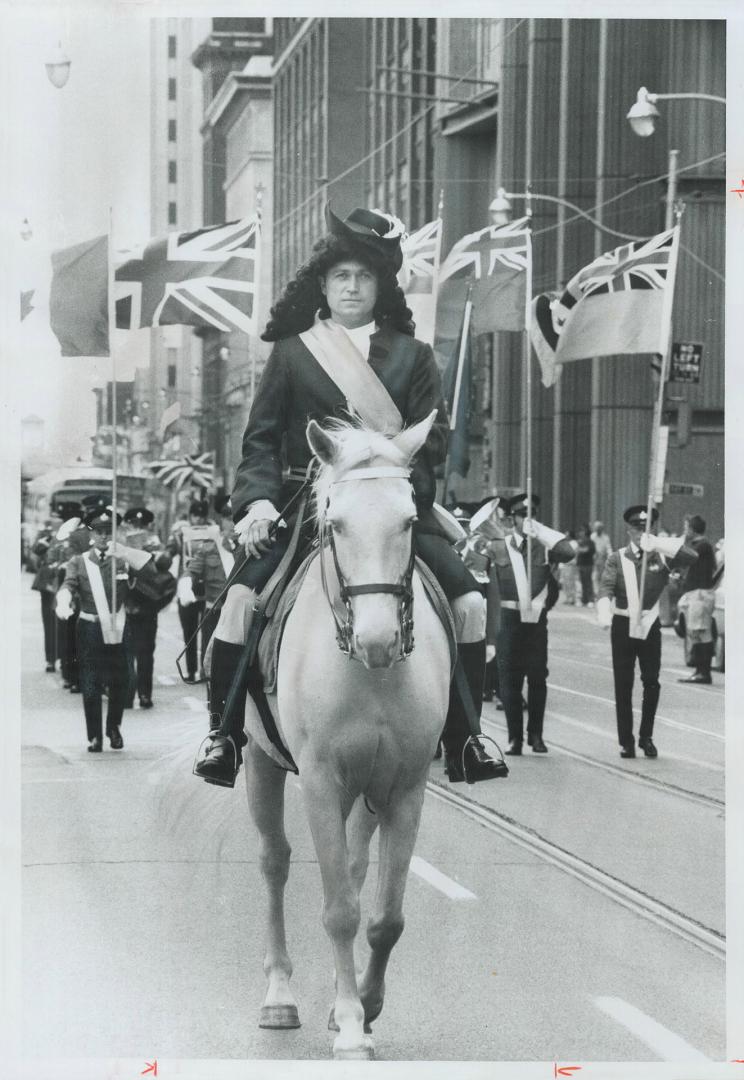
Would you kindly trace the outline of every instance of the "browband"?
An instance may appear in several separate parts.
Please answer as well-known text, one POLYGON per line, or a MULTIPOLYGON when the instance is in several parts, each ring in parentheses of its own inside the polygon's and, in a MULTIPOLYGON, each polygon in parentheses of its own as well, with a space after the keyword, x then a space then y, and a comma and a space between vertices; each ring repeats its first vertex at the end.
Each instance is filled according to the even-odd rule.
POLYGON ((349 471, 346 475, 337 480, 332 481, 333 484, 356 480, 379 478, 402 478, 410 481, 410 470, 402 467, 386 466, 354 469, 349 471))

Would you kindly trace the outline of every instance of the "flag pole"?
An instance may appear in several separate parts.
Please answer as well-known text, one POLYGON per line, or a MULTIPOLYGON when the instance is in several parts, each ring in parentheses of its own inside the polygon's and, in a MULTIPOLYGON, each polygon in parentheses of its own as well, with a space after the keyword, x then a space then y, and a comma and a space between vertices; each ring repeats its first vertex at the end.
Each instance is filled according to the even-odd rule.
MULTIPOLYGON (((468 286, 459 346, 457 367, 449 427, 450 433, 456 429, 459 398, 462 391, 462 378, 464 361, 472 309, 472 281, 468 286)), ((449 478, 451 474, 451 455, 448 450, 445 469, 443 497, 442 503, 446 506, 449 478)))
MULTIPOLYGON (((527 519, 532 522, 532 428, 533 424, 532 409, 532 369, 530 347, 530 332, 532 285, 532 252, 530 184, 527 188, 526 214, 528 219, 527 228, 528 235, 525 292, 525 324, 523 342, 523 362, 526 368, 526 424, 527 428, 526 439, 526 469, 527 519)), ((527 568, 528 592, 531 603, 532 597, 532 537, 527 533, 527 568)))
MULTIPOLYGON (((647 538, 650 532, 660 444, 660 433, 666 380, 669 367, 671 344, 671 320, 679 243, 680 225, 682 209, 675 206, 675 228, 669 262, 669 270, 665 292, 663 321, 664 333, 661 351, 661 367, 657 397, 655 405, 651 442, 651 457, 648 478, 647 509, 646 525, 644 534, 647 538)), ((640 637, 648 553, 644 548, 642 555, 639 592, 640 596, 638 623, 633 634, 631 629, 631 636, 640 637)))
MULTIPOLYGON (((116 315, 114 288, 113 227, 113 207, 109 206, 108 269, 108 311, 109 347, 111 362, 112 390, 111 397, 112 425, 112 551, 117 543, 117 470, 118 462, 117 445, 118 441, 117 424, 117 382, 115 337, 116 315)), ((116 642, 117 630, 116 575, 116 557, 111 555, 111 621, 112 641, 116 642)))

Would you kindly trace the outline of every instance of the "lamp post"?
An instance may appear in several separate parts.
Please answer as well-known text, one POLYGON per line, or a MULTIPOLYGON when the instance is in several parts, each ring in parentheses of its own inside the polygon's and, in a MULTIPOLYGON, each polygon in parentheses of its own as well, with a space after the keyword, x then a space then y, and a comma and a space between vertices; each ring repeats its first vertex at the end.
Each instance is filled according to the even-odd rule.
POLYGON ((647 238, 621 232, 610 228, 568 200, 560 197, 528 191, 524 192, 508 192, 502 187, 497 190, 496 195, 489 206, 489 211, 492 223, 497 226, 508 224, 512 216, 512 199, 523 199, 527 201, 528 207, 528 214, 532 212, 529 208, 530 200, 539 200, 548 202, 568 208, 586 220, 596 229, 624 239, 637 240, 647 238))
POLYGON ((686 99, 710 101, 725 105, 727 99, 716 95, 694 92, 664 93, 651 93, 643 86, 638 89, 636 100, 627 113, 627 118, 635 134, 641 137, 647 137, 653 134, 660 113, 656 106, 656 102, 663 100, 675 100, 686 99))

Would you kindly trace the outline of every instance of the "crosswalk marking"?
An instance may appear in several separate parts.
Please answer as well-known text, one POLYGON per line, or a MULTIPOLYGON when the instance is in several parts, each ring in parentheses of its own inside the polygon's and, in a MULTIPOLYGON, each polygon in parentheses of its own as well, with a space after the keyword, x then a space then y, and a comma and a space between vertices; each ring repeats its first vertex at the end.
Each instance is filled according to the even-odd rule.
POLYGON ((474 894, 418 856, 414 855, 411 860, 410 871, 443 893, 451 899, 460 900, 474 900, 478 898, 474 894))
POLYGON ((710 1059, 688 1043, 681 1037, 621 998, 605 996, 594 998, 597 1007, 632 1033, 663 1060, 676 1062, 685 1061, 709 1061, 710 1059))

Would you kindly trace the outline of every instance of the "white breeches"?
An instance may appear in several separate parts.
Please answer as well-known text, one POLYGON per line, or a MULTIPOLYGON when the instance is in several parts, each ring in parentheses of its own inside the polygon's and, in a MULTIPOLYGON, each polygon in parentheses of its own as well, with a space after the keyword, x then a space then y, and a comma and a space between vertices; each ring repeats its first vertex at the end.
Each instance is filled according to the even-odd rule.
POLYGON ((455 627, 456 640, 460 643, 474 643, 484 639, 486 631, 486 604, 485 599, 478 591, 471 591, 455 599, 451 604, 455 627))

